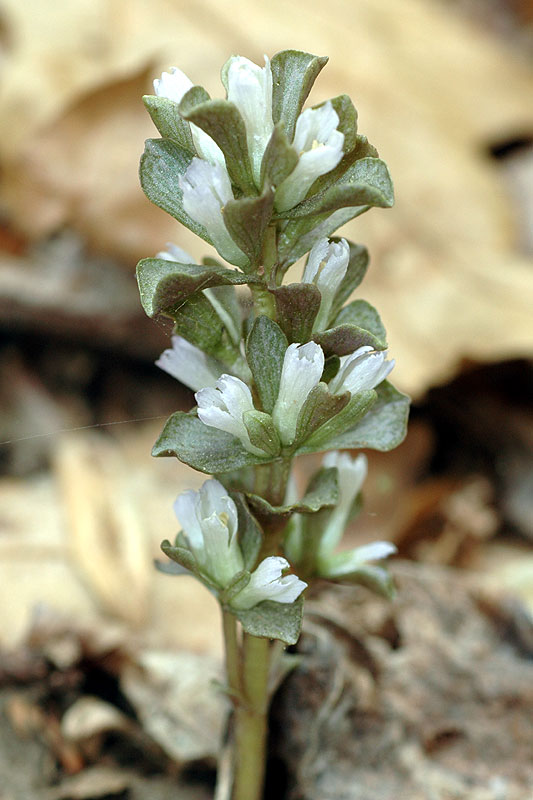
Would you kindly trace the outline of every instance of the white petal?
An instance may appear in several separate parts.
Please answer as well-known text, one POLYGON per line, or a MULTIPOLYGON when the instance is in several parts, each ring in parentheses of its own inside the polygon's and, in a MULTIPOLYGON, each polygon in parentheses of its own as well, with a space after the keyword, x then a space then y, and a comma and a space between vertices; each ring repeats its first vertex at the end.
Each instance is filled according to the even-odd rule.
POLYGON ((218 379, 215 390, 211 388, 201 389, 195 396, 198 407, 198 416, 204 424, 223 430, 239 438, 246 449, 255 454, 264 456, 263 452, 251 444, 247 431, 242 419, 243 413, 254 408, 251 392, 246 384, 236 377, 225 374, 218 379))
POLYGON ((190 124, 192 139, 199 156, 214 165, 218 165, 225 169, 226 165, 224 154, 220 148, 212 138, 204 131, 193 123, 190 124))
POLYGON ((280 578, 284 570, 288 569, 290 565, 288 561, 284 558, 279 556, 270 556, 272 557, 265 558, 257 567, 253 574, 253 582, 258 587, 262 587, 280 578))
POLYGON ((288 604, 293 603, 307 587, 307 583, 301 580, 295 575, 289 575, 279 579, 263 589, 263 600, 270 600, 281 603, 288 604))
POLYGON ((169 374, 194 391, 207 387, 214 387, 222 371, 221 365, 213 358, 180 336, 174 335, 171 340, 173 346, 163 352, 155 364, 169 374))
MULTIPOLYGON (((164 97, 180 104, 183 97, 193 85, 192 81, 180 70, 176 67, 172 67, 169 73, 163 72, 161 78, 154 80, 154 90, 157 96, 164 97)), ((190 126, 193 141, 197 151, 200 156, 213 164, 219 164, 225 168, 225 159, 223 153, 211 137, 195 124, 191 123, 190 126)))
POLYGON ((193 549, 201 550, 203 546, 203 537, 200 523, 197 514, 198 492, 191 490, 190 489, 178 496, 174 504, 174 511, 179 522, 193 549))
POLYGON ((393 368, 395 364, 394 360, 386 361, 387 351, 375 351, 369 346, 363 346, 350 355, 341 357, 341 363, 338 373, 330 383, 330 390, 336 393, 349 390, 352 394, 366 390, 372 389, 384 380, 393 368))
POLYGON ((228 100, 236 105, 244 120, 247 136, 247 142, 255 180, 259 181, 262 159, 273 130, 272 109, 272 76, 269 59, 265 55, 265 67, 260 67, 244 57, 236 56, 228 61, 227 77, 228 100))
POLYGON ((199 408, 206 409, 213 407, 225 410, 225 407, 219 391, 213 387, 206 387, 194 394, 199 408))
POLYGON ((339 122, 339 118, 330 101, 316 109, 308 109, 299 116, 296 125, 293 146, 299 155, 299 160, 293 172, 281 183, 276 192, 275 204, 278 211, 284 211, 295 206, 303 200, 315 180, 335 168, 343 156, 344 134, 336 129, 339 122))
POLYGON ((203 393, 207 390, 200 390, 196 396, 198 407, 198 417, 204 424, 229 433, 243 441, 245 431, 244 426, 237 421, 228 411, 214 405, 203 405, 205 395, 203 393))
POLYGON ((390 542, 381 541, 362 546, 350 551, 347 551, 331 555, 322 556, 319 560, 319 568, 320 574, 326 575, 331 578, 344 576, 371 562, 383 559, 397 552, 397 548, 390 542))
POLYGON ((272 600, 282 603, 293 603, 308 585, 293 575, 282 577, 283 570, 289 568, 289 563, 282 557, 268 557, 262 561, 252 575, 249 583, 230 603, 235 607, 241 609, 248 609, 265 600, 272 600))
POLYGON ((284 444, 290 444, 294 439, 298 416, 303 405, 310 391, 319 383, 324 367, 324 354, 321 347, 312 341, 304 345, 290 344, 286 351, 282 371, 278 396, 272 414, 277 429, 284 444))
POLYGON ((201 511, 203 516, 209 517, 214 514, 223 519, 228 530, 230 539, 237 533, 237 509, 235 503, 229 495, 227 490, 220 482, 215 479, 211 479, 205 482, 201 490, 201 511))
POLYGON ((224 518, 217 514, 202 520, 202 528, 204 541, 206 569, 219 585, 225 587, 237 573, 242 570, 244 565, 241 551, 236 538, 231 539, 224 518))
POLYGON ((356 458, 352 458, 348 453, 336 451, 333 451, 325 455, 322 462, 325 467, 336 467, 338 471, 339 490, 340 500, 351 495, 352 501, 362 488, 363 483, 366 478, 368 469, 368 462, 365 454, 359 454, 356 458))
POLYGON ((342 133, 336 130, 339 123, 339 118, 337 113, 334 109, 331 101, 328 101, 321 106, 315 109, 311 108, 307 109, 300 114, 296 122, 293 146, 299 153, 306 151, 311 150, 316 143, 325 144, 331 144, 331 139, 337 133, 344 137, 342 133))
POLYGON ((302 153, 294 169, 290 174, 279 186, 276 191, 275 202, 276 209, 281 212, 288 210, 303 201, 315 180, 335 168, 342 158, 343 152, 342 148, 344 140, 343 134, 338 132, 339 138, 334 141, 334 146, 319 143, 312 149, 302 153))
POLYGON ((359 547, 354 550, 354 560, 356 559, 361 563, 365 563, 372 561, 380 560, 397 553, 397 548, 393 543, 386 541, 377 541, 359 547))
POLYGON ((348 522, 350 511, 354 501, 361 489, 367 474, 367 458, 363 453, 353 459, 346 453, 335 451, 326 455, 323 460, 323 466, 328 467, 337 467, 339 494, 338 501, 331 513, 322 531, 319 548, 320 554, 324 556, 332 552, 341 540, 348 522))
POLYGON ((174 508, 198 564, 207 575, 222 588, 228 585, 234 575, 243 569, 243 559, 237 537, 237 511, 233 500, 228 496, 227 491, 218 481, 212 479, 205 482, 199 491, 188 490, 177 498, 174 508))
POLYGON ((171 67, 169 73, 163 72, 160 79, 155 79, 153 82, 155 94, 160 97, 164 97, 173 101, 179 103, 188 90, 193 86, 192 81, 181 70, 176 67, 171 67))
POLYGON ((246 411, 254 409, 252 395, 250 389, 243 381, 233 376, 224 374, 219 380, 218 387, 223 394, 225 403, 230 413, 237 419, 242 419, 242 414, 246 411))
POLYGON ((314 244, 309 253, 308 259, 303 274, 302 281, 308 283, 314 283, 320 267, 327 259, 329 248, 329 238, 321 238, 314 244))
POLYGON ((317 271, 315 282, 321 292, 323 299, 332 300, 344 278, 348 267, 350 253, 348 244, 344 238, 339 242, 333 242, 329 243, 328 249, 326 257, 320 265, 321 269, 317 271))
POLYGON ((227 501, 233 503, 225 487, 217 479, 209 479, 203 485, 200 491, 201 498, 200 503, 201 514, 205 517, 226 512, 227 508, 227 501))
POLYGON ((184 175, 180 176, 179 184, 183 194, 182 200, 184 209, 193 219, 204 227, 216 248, 222 256, 232 263, 242 266, 248 261, 245 256, 235 243, 228 232, 223 219, 222 210, 225 204, 230 200, 234 199, 230 180, 226 170, 220 165, 215 165, 194 157, 184 175))
POLYGON ((331 242, 327 239, 319 239, 309 253, 309 257, 304 271, 303 282, 313 283, 319 288, 321 295, 321 305, 313 326, 313 331, 321 330, 327 327, 332 304, 338 289, 346 274, 350 256, 349 246, 344 238, 339 243, 331 242))

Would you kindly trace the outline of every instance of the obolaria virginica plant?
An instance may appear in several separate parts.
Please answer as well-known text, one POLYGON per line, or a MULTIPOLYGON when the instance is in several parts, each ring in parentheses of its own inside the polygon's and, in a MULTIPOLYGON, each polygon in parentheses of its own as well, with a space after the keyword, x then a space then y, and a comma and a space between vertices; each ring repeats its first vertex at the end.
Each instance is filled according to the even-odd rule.
POLYGON ((261 67, 242 57, 231 57, 221 69, 226 99, 213 99, 176 67, 154 82, 155 93, 143 100, 162 138, 147 140, 140 170, 142 187, 149 199, 215 248, 229 266, 209 256, 200 264, 174 244, 139 263, 137 272, 142 304, 148 316, 165 315, 175 323, 171 347, 163 353, 157 365, 195 391, 196 408, 171 415, 154 447, 154 456, 171 456, 212 477, 198 490, 179 495, 174 507, 181 529, 173 542, 165 540, 161 547, 170 560, 160 567, 171 574, 192 574, 218 598, 222 611, 229 697, 234 705, 232 800, 259 800, 263 791, 267 716, 271 688, 285 667, 282 643, 295 645, 300 633, 304 592, 313 579, 361 583, 389 597, 393 591, 390 576, 378 562, 395 551, 391 543, 379 542, 347 551, 338 548, 346 526, 359 510, 367 458, 338 451, 366 448, 388 451, 404 439, 409 401, 386 380, 395 363, 388 359, 385 331, 377 311, 364 299, 349 300, 368 269, 366 248, 332 236, 339 226, 372 208, 393 205, 393 191, 388 169, 364 136, 358 134, 356 110, 346 94, 302 111, 312 85, 328 59, 290 50, 278 53, 261 67), (327 452, 302 498, 296 498, 290 469, 298 455, 327 452), (287 268, 308 253, 300 283, 282 284, 287 268), (235 287, 248 286, 252 302, 243 303, 235 287))

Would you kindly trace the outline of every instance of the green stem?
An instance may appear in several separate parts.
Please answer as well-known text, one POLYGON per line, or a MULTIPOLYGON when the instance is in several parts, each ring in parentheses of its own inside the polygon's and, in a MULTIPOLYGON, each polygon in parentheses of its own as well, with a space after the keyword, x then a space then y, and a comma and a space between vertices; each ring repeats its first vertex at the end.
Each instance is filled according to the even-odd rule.
POLYGON ((266 231, 263 243, 263 248, 261 256, 262 269, 266 283, 265 285, 252 284, 250 285, 256 316, 263 315, 275 320, 277 316, 275 303, 273 295, 267 290, 266 285, 272 285, 272 276, 275 271, 278 256, 277 251, 277 232, 276 225, 270 225, 266 231))
POLYGON ((274 297, 265 286, 257 284, 251 284, 250 288, 254 305, 256 316, 265 315, 272 319, 276 320, 276 311, 274 297))
MULTIPOLYGON (((291 466, 291 458, 284 458, 273 462, 269 465, 259 466, 255 468, 254 492, 267 500, 271 505, 278 506, 284 503, 286 488, 291 466)), ((265 558, 279 554, 279 548, 284 526, 280 528, 278 523, 270 527, 263 521, 263 543, 258 558, 258 564, 265 558)))
POLYGON ((257 466, 255 469, 254 492, 275 506, 282 505, 284 501, 287 483, 289 477, 291 465, 291 458, 280 458, 269 464, 257 466))
POLYGON ((236 746, 233 800, 262 800, 266 760, 268 699, 268 683, 270 663, 270 642, 266 639, 255 637, 245 633, 243 637, 243 704, 237 707, 235 723, 235 742, 236 746))
POLYGON ((270 285, 275 284, 275 273, 278 261, 277 225, 275 223, 268 227, 264 237, 262 253, 262 264, 264 269, 266 281, 270 285))
POLYGON ((227 677, 230 690, 234 701, 237 699, 242 691, 241 672, 241 656, 239 643, 237 633, 237 624, 236 617, 230 612, 223 610, 222 612, 226 667, 227 677))

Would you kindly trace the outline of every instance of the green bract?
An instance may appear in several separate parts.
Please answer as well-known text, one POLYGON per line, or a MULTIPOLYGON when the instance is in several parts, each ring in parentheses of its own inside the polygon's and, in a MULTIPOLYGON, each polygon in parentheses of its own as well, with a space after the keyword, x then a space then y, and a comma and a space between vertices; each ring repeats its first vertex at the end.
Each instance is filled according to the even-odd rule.
POLYGON ((249 610, 234 612, 246 632, 254 636, 270 639, 278 639, 288 645, 293 645, 298 641, 301 629, 303 610, 303 600, 298 600, 290 605, 284 605, 271 601, 265 601, 249 610))

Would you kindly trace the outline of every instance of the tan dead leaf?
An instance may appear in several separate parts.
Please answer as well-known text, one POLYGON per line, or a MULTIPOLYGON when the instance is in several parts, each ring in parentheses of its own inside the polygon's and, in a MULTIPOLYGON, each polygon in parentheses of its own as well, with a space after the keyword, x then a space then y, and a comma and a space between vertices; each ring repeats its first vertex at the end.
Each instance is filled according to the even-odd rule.
POLYGON ((29 627, 36 608, 44 606, 65 610, 80 620, 94 619, 94 605, 90 596, 72 569, 65 548, 65 531, 57 498, 57 490, 52 478, 47 476, 29 481, 3 479, 0 483, 0 499, 2 535, 0 539, 0 606, 2 610, 2 624, 0 628, 0 646, 9 649, 18 645, 29 627))
POLYGON ((55 467, 70 535, 68 545, 76 566, 99 602, 109 611, 132 623, 142 623, 147 614, 149 594, 153 576, 150 554, 150 542, 140 514, 132 487, 127 480, 127 465, 121 457, 120 451, 112 441, 93 433, 85 436, 64 436, 55 454, 55 467))
POLYGON ((216 685, 222 683, 221 664, 219 660, 188 652, 175 652, 148 650, 139 655, 139 665, 126 668, 121 676, 121 688, 134 707, 144 729, 165 751, 173 759, 181 763, 206 758, 216 758, 222 737, 228 706, 227 699, 216 685))

